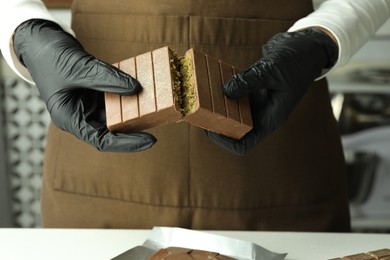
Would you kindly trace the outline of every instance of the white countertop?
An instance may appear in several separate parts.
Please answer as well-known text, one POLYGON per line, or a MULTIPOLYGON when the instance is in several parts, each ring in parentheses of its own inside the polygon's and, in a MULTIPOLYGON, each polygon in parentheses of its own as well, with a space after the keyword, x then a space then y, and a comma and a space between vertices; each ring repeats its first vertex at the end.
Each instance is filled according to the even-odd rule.
MULTIPOLYGON (((133 247, 140 245, 151 235, 151 230, 120 230, 98 229, 12 229, 2 228, 0 232, 0 260, 38 259, 73 260, 83 259, 102 260, 109 260, 133 247)), ((385 248, 390 248, 390 234, 324 233, 277 232, 208 231, 208 232, 253 242, 277 253, 288 253, 286 260, 308 260, 327 259, 385 248)))

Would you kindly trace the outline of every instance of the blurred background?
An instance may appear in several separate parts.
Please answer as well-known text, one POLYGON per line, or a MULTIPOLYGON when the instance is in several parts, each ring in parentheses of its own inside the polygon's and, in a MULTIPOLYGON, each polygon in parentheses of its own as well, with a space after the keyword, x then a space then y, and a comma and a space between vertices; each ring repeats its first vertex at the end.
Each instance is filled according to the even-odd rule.
MULTIPOLYGON (((348 65, 334 71, 328 77, 334 113, 339 123, 347 164, 349 183, 349 194, 353 231, 360 232, 390 233, 390 20, 377 33, 351 60, 348 65)), ((50 120, 44 104, 41 100, 36 89, 17 77, 8 67, 0 55, 0 227, 40 227, 40 191, 43 155, 46 139, 46 131, 50 120)), ((69 25, 71 20, 69 7, 72 0, 47 0, 46 3, 53 15, 69 25)), ((313 3, 316 9, 323 0, 314 0, 313 3)))

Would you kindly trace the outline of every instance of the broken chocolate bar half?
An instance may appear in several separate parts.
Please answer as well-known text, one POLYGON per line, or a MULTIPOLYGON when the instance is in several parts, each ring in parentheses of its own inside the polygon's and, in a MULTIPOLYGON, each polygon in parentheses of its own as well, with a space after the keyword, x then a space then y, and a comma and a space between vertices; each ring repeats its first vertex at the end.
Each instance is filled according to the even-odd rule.
POLYGON ((135 78, 140 82, 143 88, 138 94, 130 96, 121 96, 110 93, 105 93, 107 126, 111 132, 134 132, 141 131, 158 126, 183 120, 199 127, 231 137, 235 139, 239 139, 252 129, 252 122, 248 97, 237 99, 231 99, 225 96, 222 91, 222 84, 237 71, 234 67, 190 48, 183 57, 179 57, 168 47, 164 47, 120 62, 114 65, 135 78))

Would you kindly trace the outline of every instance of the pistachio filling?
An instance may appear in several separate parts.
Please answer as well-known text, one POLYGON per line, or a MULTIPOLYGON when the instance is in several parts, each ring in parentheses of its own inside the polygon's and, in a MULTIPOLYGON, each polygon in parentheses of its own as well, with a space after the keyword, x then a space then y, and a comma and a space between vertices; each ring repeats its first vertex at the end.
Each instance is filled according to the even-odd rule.
POLYGON ((182 81, 180 73, 180 67, 181 65, 178 58, 176 53, 172 50, 170 62, 171 71, 173 82, 173 92, 175 104, 175 108, 182 114, 183 114, 182 109, 183 105, 182 92, 181 85, 182 85, 181 81, 182 81))
POLYGON ((193 72, 193 62, 190 54, 186 52, 185 56, 181 57, 179 60, 181 65, 180 68, 180 74, 182 78, 181 86, 182 98, 183 102, 182 107, 184 116, 185 115, 187 115, 195 111, 196 98, 195 91, 195 82, 193 72))
POLYGON ((173 80, 173 87, 175 98, 175 104, 178 111, 184 116, 185 116, 195 111, 196 106, 195 83, 193 72, 193 62, 190 54, 186 53, 183 57, 178 57, 174 52, 171 61, 171 69, 173 80))

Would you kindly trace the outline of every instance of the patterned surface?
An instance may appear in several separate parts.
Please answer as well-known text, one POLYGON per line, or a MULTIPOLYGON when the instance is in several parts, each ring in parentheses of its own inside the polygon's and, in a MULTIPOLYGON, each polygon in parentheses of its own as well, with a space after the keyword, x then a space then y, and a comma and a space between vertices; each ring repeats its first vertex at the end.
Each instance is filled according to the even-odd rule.
POLYGON ((0 102, 4 120, 3 125, 5 132, 6 162, 9 173, 12 203, 13 221, 16 227, 40 227, 40 193, 44 146, 45 146, 47 129, 50 119, 43 102, 40 98, 37 89, 24 81, 15 77, 6 77, 3 83, 4 87, 0 102))

